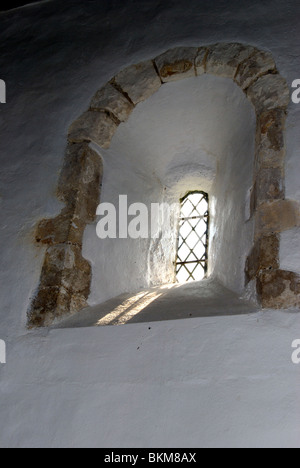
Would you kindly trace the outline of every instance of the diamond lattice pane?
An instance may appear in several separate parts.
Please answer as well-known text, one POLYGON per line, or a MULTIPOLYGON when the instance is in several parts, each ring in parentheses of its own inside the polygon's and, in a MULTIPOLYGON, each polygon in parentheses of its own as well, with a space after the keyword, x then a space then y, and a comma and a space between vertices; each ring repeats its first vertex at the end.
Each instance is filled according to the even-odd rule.
POLYGON ((187 270, 182 266, 182 268, 181 266, 177 272, 177 280, 180 284, 181 283, 187 282, 190 276, 187 270))
POLYGON ((182 200, 179 224, 178 247, 176 267, 176 275, 177 281, 181 283, 191 281, 200 281, 205 277, 207 270, 208 233, 208 221, 209 217, 208 208, 208 195, 202 192, 199 192, 190 194, 182 200))

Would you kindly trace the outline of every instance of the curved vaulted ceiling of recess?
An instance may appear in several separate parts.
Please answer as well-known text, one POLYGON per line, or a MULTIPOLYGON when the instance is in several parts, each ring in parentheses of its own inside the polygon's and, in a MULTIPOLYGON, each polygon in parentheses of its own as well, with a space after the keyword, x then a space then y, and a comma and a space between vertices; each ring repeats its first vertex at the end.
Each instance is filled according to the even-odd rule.
POLYGON ((101 152, 107 162, 121 158, 123 163, 129 164, 135 171, 148 177, 155 176, 164 184, 168 185, 168 174, 178 166, 190 165, 196 168, 198 164, 201 170, 215 171, 218 161, 230 151, 243 151, 253 138, 255 126, 255 117, 254 110, 242 91, 231 80, 208 75, 166 84, 155 94, 145 102, 139 104, 125 124, 121 124, 114 137, 109 150, 101 152))

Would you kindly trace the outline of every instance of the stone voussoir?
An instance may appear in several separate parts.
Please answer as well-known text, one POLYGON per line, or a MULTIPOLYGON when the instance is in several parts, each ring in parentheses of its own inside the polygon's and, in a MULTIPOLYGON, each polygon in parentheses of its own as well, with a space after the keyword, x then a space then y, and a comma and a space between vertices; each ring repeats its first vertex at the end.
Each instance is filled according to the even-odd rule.
MULTIPOLYGON (((89 198, 93 197, 94 201, 93 205, 98 202, 100 195, 100 189, 103 173, 103 165, 100 157, 87 143, 79 144, 73 144, 69 143, 66 152, 64 165, 60 175, 57 192, 58 198, 63 201, 75 211, 75 206, 78 201, 83 201, 89 198)), ((94 205, 92 209, 96 209, 94 205)), ((91 218, 89 215, 87 219, 91 218)))
POLYGON ((114 115, 120 122, 126 122, 134 108, 134 105, 127 99, 125 95, 120 92, 110 83, 108 83, 96 93, 91 102, 90 106, 91 110, 102 111, 107 111, 114 115))
POLYGON ((267 149, 281 150, 284 146, 284 142, 283 133, 284 133, 287 114, 285 110, 280 108, 275 108, 271 110, 266 111, 257 116, 258 125, 261 135, 265 135, 268 141, 267 149))
POLYGON ((193 47, 180 47, 171 49, 159 56, 154 59, 155 63, 159 72, 161 79, 164 83, 171 82, 179 80, 190 77, 196 76, 195 61, 199 51, 199 48, 193 47))
POLYGON ((206 73, 206 59, 209 52, 209 48, 207 47, 202 47, 200 48, 199 48, 195 59, 195 63, 196 75, 199 76, 204 75, 202 74, 206 73))
POLYGON ((103 168, 101 159, 97 153, 89 147, 87 143, 79 144, 69 144, 66 153, 64 165, 60 177, 57 193, 58 197, 67 204, 56 218, 42 220, 38 225, 36 233, 36 241, 49 245, 53 245, 66 243, 82 245, 82 241, 83 233, 87 223, 94 221, 97 207, 100 199, 100 190, 103 172, 103 168))
POLYGON ((68 143, 65 153, 64 163, 60 174, 57 191, 57 195, 60 200, 66 202, 72 202, 74 195, 80 187, 81 180, 81 176, 85 161, 89 154, 89 142, 85 142, 83 143, 68 143))
POLYGON ((219 43, 212 46, 209 46, 209 50, 206 61, 206 73, 213 74, 215 75, 234 79, 236 75, 239 65, 244 61, 249 58, 255 49, 252 47, 237 43, 219 43))
POLYGON ((273 168, 272 167, 268 168, 260 168, 256 176, 255 191, 255 208, 261 204, 269 201, 278 200, 283 200, 285 195, 284 184, 284 176, 283 169, 278 167, 273 168))
POLYGON ((285 79, 278 74, 268 74, 261 77, 247 89, 247 96, 254 106, 257 114, 258 114, 278 108, 282 108, 284 111, 288 107, 290 100, 290 92, 285 79))
POLYGON ((109 148, 111 140, 115 133, 118 126, 116 122, 114 122, 112 118, 104 112, 88 110, 77 119, 70 127, 68 135, 68 139, 70 143, 74 143, 93 142, 105 149, 109 148))
POLYGON ((280 168, 284 171, 285 157, 285 147, 284 140, 285 126, 287 114, 285 110, 276 108, 262 113, 257 116, 256 148, 256 165, 258 170, 261 168, 280 168))
POLYGON ((276 65, 272 56, 270 53, 254 49, 254 52, 240 64, 235 79, 236 82, 244 91, 260 77, 268 73, 276 73, 276 65))
POLYGON ((129 98, 134 105, 146 100, 152 95, 160 89, 162 83, 155 69, 153 62, 151 60, 130 66, 116 75, 112 80, 129 98))

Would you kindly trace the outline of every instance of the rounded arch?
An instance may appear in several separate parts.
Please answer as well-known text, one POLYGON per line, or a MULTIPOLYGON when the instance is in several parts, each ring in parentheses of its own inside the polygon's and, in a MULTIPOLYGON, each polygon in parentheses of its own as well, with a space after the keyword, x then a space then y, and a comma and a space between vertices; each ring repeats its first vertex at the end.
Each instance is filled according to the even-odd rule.
POLYGON ((300 278, 294 273, 280 270, 279 259, 280 232, 300 224, 300 210, 296 203, 285 199, 284 176, 285 150, 284 138, 287 109, 290 99, 289 87, 278 72, 271 54, 251 46, 235 43, 220 43, 201 47, 179 47, 172 49, 153 59, 127 67, 115 76, 95 94, 88 109, 70 126, 64 166, 58 183, 58 196, 66 205, 59 216, 53 219, 41 221, 37 229, 36 241, 48 245, 38 288, 29 310, 29 327, 47 326, 64 315, 74 313, 84 307, 90 291, 91 267, 82 256, 82 240, 85 226, 94 220, 96 207, 99 202, 102 173, 102 164, 98 154, 88 146, 91 141, 103 148, 107 148, 120 123, 126 121, 135 107, 169 82, 207 73, 232 79, 243 91, 254 106, 257 120, 255 163, 253 170, 253 186, 251 194, 251 216, 255 216, 255 243, 246 261, 245 270, 246 283, 255 279, 262 307, 281 308, 300 305, 300 278))

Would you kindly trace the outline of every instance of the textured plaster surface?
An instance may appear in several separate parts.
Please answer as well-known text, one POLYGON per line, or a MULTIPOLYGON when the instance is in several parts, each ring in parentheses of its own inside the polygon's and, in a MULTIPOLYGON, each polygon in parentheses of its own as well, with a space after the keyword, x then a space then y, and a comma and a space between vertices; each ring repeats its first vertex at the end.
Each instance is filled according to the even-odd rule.
MULTIPOLYGON (((299 447, 299 369, 291 363, 291 342, 299 337, 299 314, 269 311, 248 317, 195 318, 155 324, 151 329, 144 324, 90 329, 25 332, 26 313, 40 276, 45 250, 33 244, 34 228, 40 219, 58 215, 63 205, 56 198, 56 188, 63 161, 68 128, 89 105, 92 96, 116 74, 127 66, 153 58, 173 47, 236 41, 252 45, 272 53, 279 71, 289 84, 299 77, 299 4, 292 0, 261 2, 190 0, 188 9, 185 2, 171 0, 147 2, 120 1, 88 2, 66 0, 65 2, 54 1, 1 15, 1 78, 7 82, 7 104, 0 109, 1 140, 0 144, 1 280, 0 338, 7 341, 7 365, 0 368, 1 421, 7 422, 1 427, 0 442, 2 447, 85 446, 214 446, 299 447)), ((300 202, 299 170, 300 107, 290 103, 287 124, 286 197, 300 202)), ((298 268, 293 255, 286 253, 290 235, 298 252, 300 235, 296 230, 282 234, 281 267, 293 271, 298 268)), ((109 163, 124 171, 124 179, 133 175, 125 162, 121 169, 112 157, 109 163)), ((84 234, 90 249, 95 231, 92 225, 84 234)), ((140 194, 141 177, 133 176, 138 188, 136 194, 140 194)), ((100 296, 94 284, 93 299, 100 296)), ((144 184, 146 198, 152 191, 144 184)), ((207 168, 211 175, 214 165, 207 168)))

